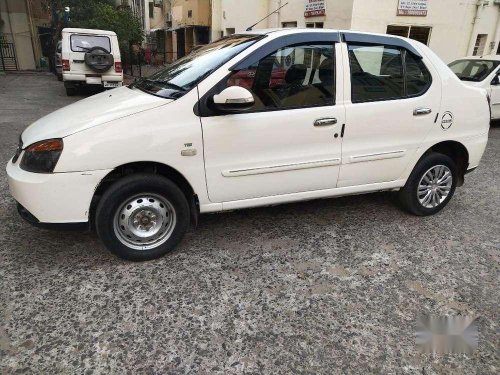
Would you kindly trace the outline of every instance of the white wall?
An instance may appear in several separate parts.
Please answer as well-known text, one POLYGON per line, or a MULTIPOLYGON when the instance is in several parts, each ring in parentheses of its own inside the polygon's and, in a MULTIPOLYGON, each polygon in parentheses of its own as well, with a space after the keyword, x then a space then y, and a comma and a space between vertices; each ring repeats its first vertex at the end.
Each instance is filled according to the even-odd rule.
MULTIPOLYGON (((352 29, 355 30, 385 33, 388 25, 409 25, 428 26, 432 27, 429 46, 446 62, 471 54, 472 50, 469 46, 474 44, 476 36, 470 37, 473 33, 473 23, 477 1, 473 0, 429 0, 429 9, 426 17, 406 16, 397 16, 397 8, 398 0, 356 0, 354 5, 353 14, 352 29)), ((495 38, 494 34, 498 26, 498 5, 493 5, 491 0, 491 5, 487 6, 480 10, 479 30, 483 30, 485 34, 489 34, 488 43, 495 38)))

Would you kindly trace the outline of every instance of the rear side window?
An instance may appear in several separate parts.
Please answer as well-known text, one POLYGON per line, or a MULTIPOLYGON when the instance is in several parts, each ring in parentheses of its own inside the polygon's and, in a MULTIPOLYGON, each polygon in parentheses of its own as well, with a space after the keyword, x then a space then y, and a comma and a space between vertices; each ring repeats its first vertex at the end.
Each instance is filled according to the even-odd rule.
POLYGON ((396 47, 380 45, 360 45, 352 44, 348 46, 351 75, 351 99, 353 103, 399 99, 419 95, 425 92, 431 84, 431 76, 423 63, 406 50, 396 47))
POLYGON ((109 37, 105 36, 95 35, 90 35, 74 34, 70 36, 71 51, 76 52, 86 52, 90 49, 94 47, 100 47, 105 49, 108 53, 111 52, 111 48, 110 41, 109 37))
POLYGON ((406 86, 407 96, 417 96, 423 94, 427 90, 430 85, 432 80, 429 72, 423 63, 421 59, 416 58, 412 53, 405 52, 406 74, 406 86))

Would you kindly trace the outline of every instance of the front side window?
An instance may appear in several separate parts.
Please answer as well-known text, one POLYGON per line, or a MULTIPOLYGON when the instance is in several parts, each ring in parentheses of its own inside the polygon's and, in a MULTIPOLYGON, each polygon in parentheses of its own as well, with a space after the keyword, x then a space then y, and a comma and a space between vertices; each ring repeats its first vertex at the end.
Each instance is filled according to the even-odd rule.
POLYGON ((453 72, 457 75, 460 80, 465 81, 469 81, 478 82, 482 81, 488 77, 499 65, 500 61, 494 61, 478 59, 471 60, 459 60, 452 62, 449 66, 453 72))
POLYGON ((406 50, 396 47, 380 45, 362 45, 350 44, 348 48, 351 74, 351 99, 353 103, 400 99, 423 94, 431 84, 432 79, 429 72, 421 60, 406 50))
POLYGON ((87 35, 73 34, 70 38, 71 50, 74 52, 86 52, 90 49, 94 47, 100 47, 105 49, 108 53, 111 52, 110 38, 106 36, 94 35, 87 35))
POLYGON ((334 104, 335 71, 334 62, 334 48, 333 43, 310 43, 284 47, 265 57, 248 68, 234 72, 227 79, 226 86, 241 86, 252 92, 255 102, 253 109, 255 111, 300 108, 330 105, 334 104))
POLYGON ((189 54, 169 65, 164 69, 130 86, 132 88, 137 88, 148 93, 158 96, 175 99, 180 97, 189 91, 205 78, 225 63, 250 46, 260 39, 260 36, 244 35, 236 35, 224 38, 195 50, 189 54))

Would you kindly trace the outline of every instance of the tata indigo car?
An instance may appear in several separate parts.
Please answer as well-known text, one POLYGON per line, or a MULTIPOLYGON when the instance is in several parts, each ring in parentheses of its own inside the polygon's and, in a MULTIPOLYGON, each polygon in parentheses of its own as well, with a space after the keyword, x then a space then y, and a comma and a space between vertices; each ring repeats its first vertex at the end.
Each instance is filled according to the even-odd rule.
POLYGON ((421 216, 435 214, 447 205, 466 174, 478 166, 487 142, 490 116, 485 90, 464 85, 448 67, 428 48, 418 42, 398 37, 345 31, 287 29, 258 31, 229 36, 196 50, 146 79, 87 98, 54 112, 30 125, 21 135, 18 149, 7 167, 10 190, 18 205, 21 216, 36 225, 85 224, 94 229, 107 248, 124 259, 141 260, 156 258, 173 249, 199 214, 313 199, 381 191, 398 191, 402 205, 411 213, 421 216))

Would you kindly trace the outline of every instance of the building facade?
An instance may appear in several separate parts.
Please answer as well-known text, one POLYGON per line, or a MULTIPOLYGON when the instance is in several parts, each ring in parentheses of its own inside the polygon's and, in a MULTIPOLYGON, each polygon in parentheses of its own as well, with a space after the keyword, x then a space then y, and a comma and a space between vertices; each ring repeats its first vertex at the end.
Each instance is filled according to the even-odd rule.
POLYGON ((42 5, 41 0, 0 0, 0 70, 32 70, 40 67, 41 60, 47 45, 50 41, 50 16, 48 12, 42 5))
POLYGON ((247 28, 286 3, 288 4, 255 26, 255 28, 295 27, 343 29, 400 35, 418 40, 430 46, 446 63, 460 57, 470 55, 495 54, 499 53, 500 29, 500 0, 317 0, 247 0, 243 1, 225 0, 211 0, 212 20, 211 38, 215 39, 221 36, 244 31, 247 28))

